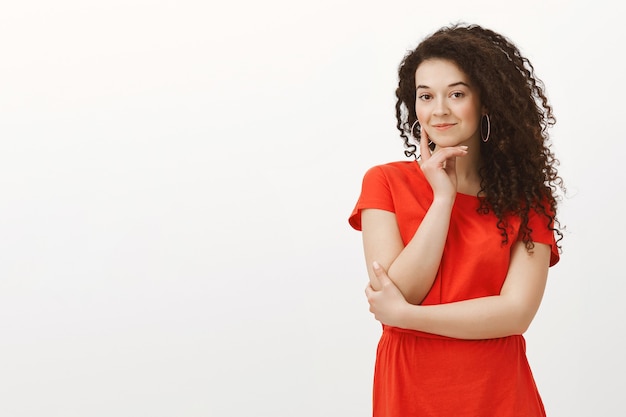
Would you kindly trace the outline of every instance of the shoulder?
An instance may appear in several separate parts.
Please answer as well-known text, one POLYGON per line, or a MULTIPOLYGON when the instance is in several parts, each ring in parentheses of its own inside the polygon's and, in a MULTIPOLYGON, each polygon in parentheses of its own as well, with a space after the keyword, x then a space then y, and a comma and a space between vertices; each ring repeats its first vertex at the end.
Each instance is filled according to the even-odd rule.
POLYGON ((401 181, 415 177, 417 171, 421 171, 416 161, 394 161, 396 162, 391 162, 374 166, 368 169, 365 174, 365 178, 383 178, 388 182, 401 181))
POLYGON ((350 217, 350 223, 355 229, 360 230, 360 216, 361 210, 365 209, 372 208, 395 212, 398 204, 406 200, 413 193, 420 189, 419 182, 419 176, 421 171, 415 161, 397 161, 374 166, 368 169, 363 178, 361 193, 354 209, 350 217))
POLYGON ((392 172, 397 171, 397 172, 412 171, 418 166, 416 161, 395 161, 377 165, 373 166, 370 170, 375 169, 392 172))

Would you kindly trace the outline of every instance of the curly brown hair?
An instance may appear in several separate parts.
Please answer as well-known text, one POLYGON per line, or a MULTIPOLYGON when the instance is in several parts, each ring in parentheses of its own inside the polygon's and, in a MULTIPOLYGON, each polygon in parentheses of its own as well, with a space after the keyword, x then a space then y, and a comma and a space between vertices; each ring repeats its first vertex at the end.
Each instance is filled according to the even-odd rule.
POLYGON ((400 64, 396 108, 397 127, 404 142, 406 157, 416 156, 417 146, 408 139, 413 135, 419 143, 420 134, 412 135, 411 129, 417 118, 415 108, 416 94, 415 77, 416 69, 424 60, 433 58, 444 59, 454 62, 468 77, 478 91, 482 105, 489 111, 491 126, 489 142, 481 142, 480 192, 481 200, 479 212, 485 214, 491 211, 498 217, 497 226, 503 238, 503 244, 508 242, 508 216, 517 216, 521 219, 520 236, 529 252, 533 250, 532 231, 528 226, 529 211, 534 210, 546 217, 546 225, 557 234, 557 247, 561 250, 559 243, 563 236, 560 224, 556 217, 559 190, 565 191, 562 179, 558 176, 556 168, 558 161, 551 150, 547 129, 557 122, 544 92, 543 82, 535 76, 534 69, 529 61, 509 39, 493 31, 477 25, 456 24, 439 29, 421 42, 415 50, 409 52, 400 64))

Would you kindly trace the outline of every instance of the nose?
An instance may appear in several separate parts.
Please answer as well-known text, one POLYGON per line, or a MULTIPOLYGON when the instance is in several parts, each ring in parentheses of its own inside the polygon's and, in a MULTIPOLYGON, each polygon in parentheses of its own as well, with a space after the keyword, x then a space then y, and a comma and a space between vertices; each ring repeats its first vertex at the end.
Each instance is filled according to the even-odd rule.
POLYGON ((436 99, 435 101, 435 105, 433 109, 433 115, 437 116, 446 115, 448 114, 449 110, 445 98, 439 97, 441 98, 436 99))

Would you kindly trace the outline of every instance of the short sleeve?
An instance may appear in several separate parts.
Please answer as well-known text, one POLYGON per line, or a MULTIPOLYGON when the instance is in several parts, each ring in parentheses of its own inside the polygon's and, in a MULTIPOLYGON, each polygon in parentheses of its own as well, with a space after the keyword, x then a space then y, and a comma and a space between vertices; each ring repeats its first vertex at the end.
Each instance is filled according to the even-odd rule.
MULTIPOLYGON (((531 231, 532 242, 547 244, 551 246, 550 266, 555 265, 560 260, 560 256, 555 237, 555 232, 550 228, 553 226, 553 222, 548 223, 547 217, 543 214, 539 213, 532 208, 529 213, 528 227, 531 231)), ((550 212, 549 208, 544 204, 547 212, 550 212)), ((517 240, 521 240, 521 236, 519 236, 517 240)))
POLYGON ((361 231, 361 211, 364 209, 372 208, 395 212, 392 196, 388 179, 381 166, 375 166, 367 171, 363 178, 361 192, 356 204, 349 218, 349 224, 356 230, 361 231))

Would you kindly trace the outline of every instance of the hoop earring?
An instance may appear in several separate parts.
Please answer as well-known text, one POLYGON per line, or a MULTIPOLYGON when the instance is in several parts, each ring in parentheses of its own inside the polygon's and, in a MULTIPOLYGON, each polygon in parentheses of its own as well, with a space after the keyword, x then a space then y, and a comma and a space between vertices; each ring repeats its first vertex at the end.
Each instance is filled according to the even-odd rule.
MULTIPOLYGON (((419 121, 417 120, 416 120, 411 127, 410 134, 411 138, 415 141, 417 142, 417 139, 413 134, 414 129, 416 124, 418 125, 419 129, 419 140, 421 140, 421 125, 419 125, 419 121)), ((433 143, 430 139, 428 142, 429 148, 433 143)))
POLYGON ((488 141, 490 137, 490 130, 491 128, 490 123, 490 119, 488 114, 486 114, 481 117, 481 125, 480 123, 481 131, 481 138, 484 143, 488 142, 488 141), (487 123, 487 129, 486 138, 483 134, 484 129, 483 127, 483 123, 484 117, 486 117, 487 123))
POLYGON ((417 141, 417 139, 413 133, 415 128, 416 123, 417 124, 419 129, 418 132, 419 132, 418 137, 421 138, 421 125, 419 125, 419 121, 417 120, 416 120, 411 127, 410 131, 410 135, 413 140, 416 141, 417 141))

